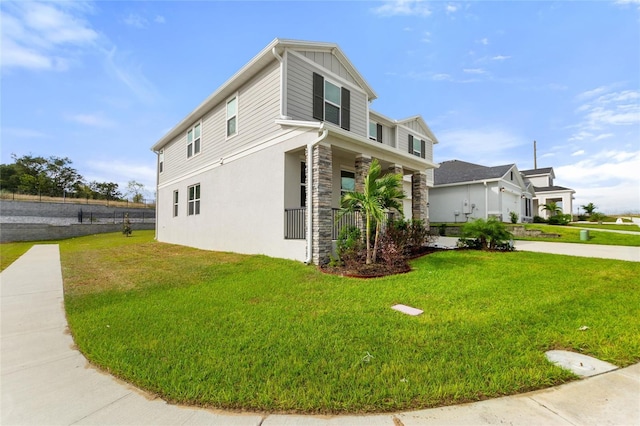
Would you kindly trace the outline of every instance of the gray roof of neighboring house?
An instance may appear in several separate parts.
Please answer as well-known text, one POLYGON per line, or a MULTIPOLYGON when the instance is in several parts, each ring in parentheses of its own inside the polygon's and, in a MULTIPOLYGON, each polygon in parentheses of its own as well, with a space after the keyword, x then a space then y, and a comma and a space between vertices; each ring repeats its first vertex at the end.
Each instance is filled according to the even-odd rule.
POLYGON ((440 163, 440 167, 434 170, 434 185, 440 185, 464 182, 478 181, 498 179, 504 176, 510 169, 514 167, 514 164, 501 165, 501 166, 488 167, 458 160, 453 160, 440 163))
POLYGON ((571 191, 575 192, 573 189, 560 186, 537 187, 534 186, 535 193, 536 192, 544 192, 565 191, 571 191))
POLYGON ((536 169, 522 170, 521 173, 526 176, 538 175, 549 174, 553 173, 553 169, 552 167, 548 167, 546 168, 540 168, 536 169))

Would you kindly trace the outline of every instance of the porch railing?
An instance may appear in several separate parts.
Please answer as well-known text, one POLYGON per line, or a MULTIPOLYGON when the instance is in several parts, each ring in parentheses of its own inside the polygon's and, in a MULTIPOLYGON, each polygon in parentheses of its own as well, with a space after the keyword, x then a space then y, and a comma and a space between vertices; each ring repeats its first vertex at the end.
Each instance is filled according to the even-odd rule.
MULTIPOLYGON (((285 239, 306 239, 306 208, 287 208, 285 211, 285 239)), ((361 214, 359 212, 347 213, 340 216, 340 209, 334 208, 332 210, 332 240, 337 240, 339 234, 342 228, 346 226, 358 226, 361 214)))

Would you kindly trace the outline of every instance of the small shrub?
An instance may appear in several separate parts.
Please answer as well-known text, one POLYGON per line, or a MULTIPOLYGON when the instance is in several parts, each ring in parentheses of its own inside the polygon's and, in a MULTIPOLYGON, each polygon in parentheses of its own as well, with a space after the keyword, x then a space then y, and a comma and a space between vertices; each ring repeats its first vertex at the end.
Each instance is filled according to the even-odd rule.
POLYGON ((533 218, 533 223, 547 223, 547 220, 546 220, 540 216, 536 215, 533 218))
POLYGON ((447 225, 443 223, 438 226, 439 234, 441 236, 446 236, 447 225))
POLYGON ((123 225, 123 231, 122 231, 125 236, 128 237, 132 234, 132 226, 129 218, 128 213, 125 213, 123 225))
POLYGON ((414 219, 406 221, 400 218, 400 220, 390 221, 387 226, 384 235, 386 238, 391 240, 394 244, 406 257, 418 251, 427 244, 432 238, 428 230, 425 226, 423 221, 414 219))
POLYGON ((456 246, 461 249, 466 249, 479 250, 483 249, 481 241, 479 239, 469 238, 460 238, 457 242, 456 246))
POLYGON ((511 223, 514 224, 518 223, 519 215, 514 211, 509 212, 511 223))
POLYGON ((467 239, 472 238, 478 240, 483 250, 495 250, 498 244, 511 239, 512 235, 506 228, 505 224, 493 217, 486 220, 480 218, 473 221, 465 223, 462 229, 461 239, 467 239))
POLYGON ((337 259, 332 258, 331 261, 334 265, 344 264, 346 266, 352 266, 361 262, 363 249, 364 248, 362 240, 361 231, 358 227, 351 225, 350 226, 346 226, 341 229, 336 243, 337 259))
POLYGON ((571 215, 569 214, 560 214, 552 216, 551 216, 548 221, 549 224, 554 225, 566 225, 570 223, 571 221, 571 215))
POLYGON ((597 212, 595 212, 590 215, 589 220, 592 222, 596 222, 601 223, 605 220, 606 216, 605 214, 597 212))
POLYGON ((390 233, 386 232, 381 238, 379 250, 379 257, 386 266, 391 269, 396 269, 400 267, 404 267, 406 264, 406 257, 403 248, 399 247, 391 237, 390 233))

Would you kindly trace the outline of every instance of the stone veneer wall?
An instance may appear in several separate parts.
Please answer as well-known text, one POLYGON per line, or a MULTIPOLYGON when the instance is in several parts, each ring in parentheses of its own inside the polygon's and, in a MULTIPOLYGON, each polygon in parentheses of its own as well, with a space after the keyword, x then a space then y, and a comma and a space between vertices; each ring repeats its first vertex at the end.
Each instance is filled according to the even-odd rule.
POLYGON ((412 218, 424 221, 425 225, 428 226, 428 213, 427 208, 428 199, 427 176, 425 172, 415 172, 412 176, 412 218))
POLYGON ((323 265, 329 262, 332 249, 332 151, 330 146, 319 144, 314 147, 313 166, 312 204, 313 214, 312 234, 313 240, 313 251, 312 260, 315 265, 323 265))

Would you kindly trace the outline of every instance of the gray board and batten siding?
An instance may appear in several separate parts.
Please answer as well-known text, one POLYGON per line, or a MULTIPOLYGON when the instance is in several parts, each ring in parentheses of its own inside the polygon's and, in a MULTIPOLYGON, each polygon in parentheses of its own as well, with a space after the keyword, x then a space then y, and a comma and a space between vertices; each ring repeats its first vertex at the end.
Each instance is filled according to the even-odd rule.
POLYGON ((367 121, 367 96, 350 75, 344 66, 332 55, 328 53, 324 54, 313 52, 319 57, 325 58, 329 55, 333 57, 333 61, 326 60, 334 69, 338 69, 337 73, 330 73, 324 68, 304 55, 293 52, 287 52, 287 115, 296 120, 307 121, 316 121, 313 117, 313 72, 317 73, 332 81, 334 81, 350 90, 350 131, 359 136, 368 137, 367 121), (347 74, 348 78, 342 76, 347 74))

